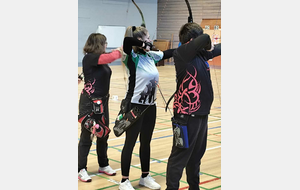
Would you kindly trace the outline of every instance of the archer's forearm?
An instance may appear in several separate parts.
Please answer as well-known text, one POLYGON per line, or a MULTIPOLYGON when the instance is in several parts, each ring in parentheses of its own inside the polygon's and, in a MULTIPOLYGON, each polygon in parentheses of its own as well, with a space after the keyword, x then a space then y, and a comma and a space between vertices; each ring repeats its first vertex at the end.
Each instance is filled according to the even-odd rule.
POLYGON ((211 40, 209 35, 207 34, 203 34, 201 35, 187 43, 182 45, 176 49, 178 53, 184 62, 189 62, 199 53, 204 49, 209 50, 211 47, 211 40))
POLYGON ((217 44, 214 46, 214 50, 212 51, 213 55, 213 57, 215 57, 221 55, 221 43, 217 44))
POLYGON ((176 50, 176 48, 174 49, 170 49, 163 51, 163 58, 161 59, 168 59, 174 56, 173 55, 174 50, 176 50))
POLYGON ((101 54, 98 60, 98 65, 111 63, 112 62, 116 60, 117 59, 121 58, 121 54, 118 50, 114 50, 116 51, 113 51, 109 53, 101 54))
POLYGON ((136 46, 141 47, 143 46, 143 42, 139 40, 132 37, 125 37, 123 43, 123 51, 127 54, 129 55, 130 54, 132 50, 132 46, 136 46))

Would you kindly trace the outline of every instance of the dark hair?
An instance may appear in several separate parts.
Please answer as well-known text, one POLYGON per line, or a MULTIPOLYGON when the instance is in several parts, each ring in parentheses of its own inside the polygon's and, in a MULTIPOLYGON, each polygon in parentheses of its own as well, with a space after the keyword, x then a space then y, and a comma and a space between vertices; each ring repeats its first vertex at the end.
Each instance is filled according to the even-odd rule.
POLYGON ((187 43, 192 37, 193 39, 203 34, 203 30, 199 24, 195 23, 185 23, 181 28, 179 32, 179 41, 183 44, 187 43))
POLYGON ((88 38, 85 45, 83 49, 84 54, 89 53, 101 53, 99 54, 105 53, 105 48, 106 38, 103 34, 97 33, 92 33, 88 38))

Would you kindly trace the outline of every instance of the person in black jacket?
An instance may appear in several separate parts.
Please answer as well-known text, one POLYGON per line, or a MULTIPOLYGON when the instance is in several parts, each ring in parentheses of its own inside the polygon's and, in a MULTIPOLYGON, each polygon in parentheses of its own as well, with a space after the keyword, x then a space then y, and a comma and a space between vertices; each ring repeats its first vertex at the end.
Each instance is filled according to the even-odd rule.
MULTIPOLYGON (((90 127, 90 123, 94 128, 94 122, 103 125, 101 131, 94 133, 97 137, 96 143, 96 149, 99 167, 98 171, 107 175, 116 175, 116 171, 109 166, 109 162, 107 154, 108 145, 107 141, 109 136, 110 129, 109 128, 109 110, 108 106, 110 82, 112 72, 108 64, 120 58, 121 58, 122 47, 112 50, 112 52, 106 53, 107 42, 105 35, 98 33, 92 33, 88 38, 83 49, 84 54, 85 54, 82 62, 84 78, 84 87, 80 95, 79 106, 79 115, 78 119, 81 124, 81 132, 78 147, 78 179, 84 182, 88 182, 93 181, 87 172, 87 159, 92 143, 90 127), (100 107, 99 111, 95 111, 93 102, 96 102, 100 107), (89 129, 86 129, 88 125, 89 129)), ((78 85, 79 83, 79 78, 78 79, 78 85)))
POLYGON ((182 176, 183 169, 186 168, 187 181, 189 185, 189 189, 195 190, 199 189, 199 175, 201 159, 205 152, 206 148, 208 115, 214 98, 209 66, 207 60, 211 59, 216 56, 221 55, 221 44, 217 44, 214 48, 212 45, 211 40, 209 35, 203 33, 203 29, 196 23, 187 23, 180 28, 179 35, 179 39, 182 45, 173 52, 173 56, 175 64, 177 87, 174 96, 174 101, 173 106, 174 116, 172 119, 172 123, 174 131, 173 144, 170 156, 168 160, 166 178, 167 190, 175 189, 179 189, 179 181, 182 176))

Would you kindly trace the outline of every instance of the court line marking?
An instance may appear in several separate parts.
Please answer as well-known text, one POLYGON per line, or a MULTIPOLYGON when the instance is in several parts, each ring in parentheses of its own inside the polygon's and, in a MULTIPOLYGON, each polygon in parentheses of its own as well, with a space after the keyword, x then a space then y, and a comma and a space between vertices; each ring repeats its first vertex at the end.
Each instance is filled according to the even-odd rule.
MULTIPOLYGON (((169 159, 167 158, 164 158, 160 159, 155 159, 149 163, 151 164, 157 162, 155 163, 165 162, 163 161, 169 159)), ((217 147, 213 147, 206 149, 206 151, 216 149, 222 147, 220 146, 215 146, 217 147)), ((99 176, 103 175, 104 174, 102 173, 98 173, 90 175, 90 177, 99 176)), ((170 129, 154 131, 153 133, 155 133, 167 131, 171 130, 171 127, 170 129)), ((116 184, 118 184, 120 183, 112 179, 107 180, 116 184)), ((134 165, 129 166, 131 167, 137 167, 141 165, 142 164, 138 164, 134 165)), ((221 128, 221 126, 217 126, 217 127, 208 128, 208 130, 217 128, 221 128)), ((120 138, 126 138, 124 137, 118 137, 116 138, 110 140, 122 139, 120 138)), ((153 138, 156 139, 165 138, 163 137, 156 137, 158 138, 153 138)), ((120 168, 119 168, 114 171, 119 171, 122 169, 120 168)), ((209 123, 213 123, 218 121, 214 121, 212 122, 207 122, 209 123)), ((173 135, 169 135, 167 136, 171 136, 173 135)), ((95 144, 94 141, 93 144, 95 144)), ((165 137, 167 137, 166 135, 165 137)), ((101 176, 103 177, 105 176, 101 176)), ((78 139, 79 141, 79 138, 78 139)))
MULTIPOLYGON (((170 135, 163 136, 152 138, 151 142, 153 140, 155 140, 165 138, 174 136, 173 135, 173 134, 170 135)), ((116 145, 110 146, 108 148, 112 147, 111 148, 115 147, 124 146, 124 144, 118 144, 120 145, 116 145)), ((212 129, 221 128, 221 126, 218 126, 214 127, 208 128, 208 130, 212 129)), ((167 130, 155 131, 152 133, 159 132, 168 131, 172 129, 165 129, 167 130)), ((112 140, 123 139, 126 137, 116 137, 118 138, 111 139, 112 140)), ((221 143, 220 141, 216 141, 208 139, 206 140, 219 143, 221 143)), ((96 151, 96 149, 91 149, 93 150, 89 150, 91 151, 89 152, 96 151)), ((96 145, 96 142, 93 141, 92 143, 95 145, 96 145)), ((141 142, 137 140, 136 143, 136 144, 141 142)), ((111 140, 109 139, 108 139, 109 142, 111 140)), ((78 140, 80 139, 79 137, 78 140)))
MULTIPOLYGON (((150 162, 150 164, 155 163, 157 163, 163 161, 168 160, 168 156, 167 158, 157 159, 150 162)), ((207 148, 206 151, 212 150, 214 149, 221 148, 221 146, 217 146, 215 147, 207 148)), ((103 175, 103 173, 96 173, 89 176, 92 177, 99 175, 103 175)), ((130 167, 138 167, 142 164, 137 164, 135 165, 130 165, 130 167)), ((120 168, 116 169, 115 170, 115 171, 119 171, 122 169, 120 168)), ((119 184, 118 182, 117 184, 119 184)))
MULTIPOLYGON (((213 181, 219 180, 222 178, 215 178, 205 181, 199 183, 199 185, 205 184, 213 181)), ((181 190, 189 188, 189 186, 184 187, 178 189, 181 190)))

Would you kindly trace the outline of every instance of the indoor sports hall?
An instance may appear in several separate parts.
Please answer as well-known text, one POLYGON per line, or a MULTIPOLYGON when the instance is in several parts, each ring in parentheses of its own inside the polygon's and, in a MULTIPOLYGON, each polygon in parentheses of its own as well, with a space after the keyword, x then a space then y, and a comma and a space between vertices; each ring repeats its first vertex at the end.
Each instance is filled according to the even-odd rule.
POLYGON ((149 189, 216 190, 299 190, 300 155, 299 150, 299 114, 300 100, 298 60, 299 49, 298 20, 300 12, 296 1, 191 0, 55 0, 49 1, 27 0, 1 1, 1 79, 2 84, 1 99, 1 189, 65 190, 145 190, 149 189), (203 34, 193 33, 194 38, 190 38, 190 32, 203 30, 203 34), (122 135, 117 136, 115 130, 123 131, 124 125, 126 130, 122 135), (87 91, 96 97, 96 101, 91 101, 92 96, 86 96, 87 91), (147 112, 137 112, 136 106, 144 110, 148 108, 147 112), (173 94, 167 109, 166 104, 173 94), (91 133, 100 136, 91 138, 91 133), (131 80, 138 76, 139 80, 131 80), (208 98, 203 100, 202 94, 208 98), (201 109, 207 109, 199 114, 201 109))
MULTIPOLYGON (((187 1, 183 0, 138 0, 134 1, 128 0, 104 0, 100 1, 92 0, 78 0, 78 74, 82 74, 82 59, 84 55, 82 51, 85 42, 90 33, 96 32, 103 33, 107 38, 107 53, 118 47, 122 46, 126 27, 131 25, 140 26, 144 19, 145 24, 151 38, 153 45, 160 50, 164 50, 176 48, 180 46, 178 33, 181 26, 189 21, 189 16, 203 28, 204 33, 209 34, 211 41, 214 45, 221 43, 221 0, 191 0, 187 1), (140 13, 134 3, 136 3, 141 11, 140 13)), ((112 71, 109 94, 109 126, 112 131, 109 135, 107 152, 110 166, 116 171, 116 175, 110 176, 98 172, 99 166, 97 160, 95 136, 88 157, 87 166, 88 174, 92 177, 92 182, 83 182, 78 179, 78 190, 96 190, 105 189, 109 190, 118 189, 121 178, 121 153, 124 143, 125 137, 125 133, 118 137, 116 137, 112 129, 115 123, 115 120, 120 110, 120 104, 126 93, 127 85, 127 76, 123 67, 120 59, 109 64, 112 71)), ((159 83, 157 87, 157 114, 156 121, 151 143, 150 173, 156 182, 160 184, 162 189, 166 189, 166 170, 168 161, 171 151, 173 140, 173 134, 171 118, 173 113, 173 99, 165 112, 166 102, 176 90, 176 74, 174 64, 174 58, 169 59, 158 62, 156 66, 159 73, 159 83)), ((221 190, 221 93, 221 55, 208 61, 214 93, 214 98, 208 119, 207 145, 205 154, 201 160, 200 173, 199 172, 200 179, 199 188, 206 190, 221 190)), ((147 189, 149 188, 139 186, 139 180, 141 176, 141 166, 139 156, 139 138, 133 150, 129 179, 134 189, 147 189)), ((184 169, 180 183, 180 189, 189 189, 184 169)), ((78 102, 84 86, 84 81, 78 85, 78 102)), ((81 125, 78 122, 78 143, 80 139, 81 125)))

